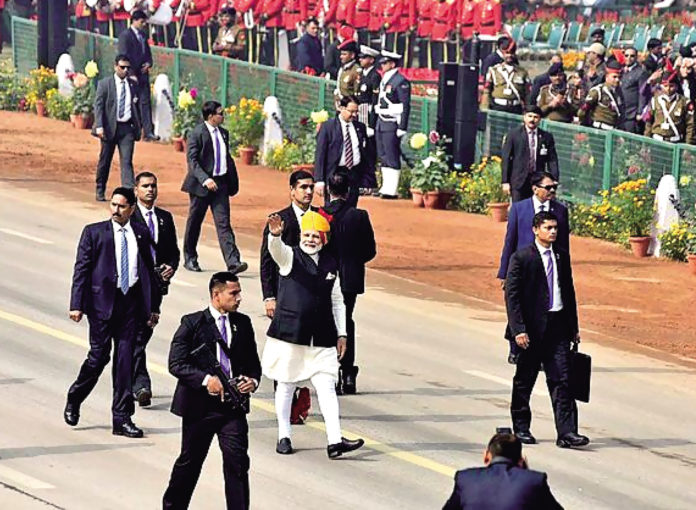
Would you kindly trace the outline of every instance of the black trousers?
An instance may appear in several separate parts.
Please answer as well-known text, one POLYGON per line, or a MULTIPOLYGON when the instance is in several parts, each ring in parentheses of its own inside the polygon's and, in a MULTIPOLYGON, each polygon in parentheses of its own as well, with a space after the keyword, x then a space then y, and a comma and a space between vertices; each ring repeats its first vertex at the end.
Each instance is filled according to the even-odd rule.
POLYGON ((98 195, 103 195, 105 192, 111 166, 115 149, 118 147, 120 164, 121 178, 121 185, 128 188, 133 188, 135 184, 134 178, 133 159, 135 140, 135 127, 130 123, 117 123, 116 137, 112 140, 101 140, 101 146, 98 164, 96 174, 96 190, 98 195))
POLYGON ((100 34, 109 37, 114 38, 118 38, 119 35, 128 28, 128 24, 126 20, 110 20, 102 22, 102 21, 97 22, 97 27, 100 34))
POLYGON ((149 80, 149 75, 143 75, 138 78, 138 86, 137 88, 141 119, 142 126, 145 136, 150 136, 154 134, 154 128, 152 120, 151 105, 151 92, 149 80))
POLYGON ((268 27, 266 35, 262 43, 262 48, 260 62, 265 65, 271 66, 275 66, 278 59, 278 27, 268 27))
POLYGON ((151 391, 151 380, 147 370, 146 359, 146 351, 147 345, 152 337, 154 332, 153 328, 149 327, 145 322, 140 322, 134 343, 133 360, 133 368, 132 391, 135 395, 139 390, 144 389, 151 391))
POLYGON ((359 188, 369 188, 367 189, 377 188, 377 182, 375 170, 376 170, 377 158, 377 151, 376 136, 372 136, 366 138, 366 147, 363 155, 364 159, 362 178, 359 184, 359 188))
POLYGON ((346 308, 346 322, 347 336, 346 351, 344 356, 340 363, 342 368, 352 368, 355 363, 355 324, 353 319, 353 315, 358 294, 343 292, 344 303, 346 308))
POLYGON ((163 510, 184 510, 188 508, 204 462, 214 435, 218 435, 218 443, 222 453, 226 503, 227 510, 245 510, 249 508, 249 485, 248 472, 250 464, 248 453, 248 426, 245 414, 217 411, 210 411, 202 417, 191 418, 183 417, 181 452, 174 465, 168 486, 163 497, 163 510))
POLYGON ((383 167, 387 167, 397 169, 401 169, 401 140, 396 134, 396 124, 382 121, 378 118, 375 135, 377 154, 383 167))
POLYGON ((230 208, 227 182, 225 177, 213 177, 218 186, 217 192, 210 192, 204 197, 199 197, 190 193, 190 204, 184 238, 184 250, 185 261, 198 261, 197 244, 200 236, 201 226, 209 207, 213 216, 219 242, 227 269, 240 264, 240 253, 236 243, 235 235, 230 223, 230 208))
POLYGON ((182 48, 203 53, 210 53, 209 38, 210 33, 207 25, 195 27, 185 27, 184 30, 182 40, 182 48))
POLYGON ((411 64, 413 53, 414 38, 412 34, 407 32, 394 32, 390 33, 386 33, 385 46, 384 50, 395 52, 402 56, 402 66, 406 68, 411 67, 411 64))
POLYGON ((529 431, 531 422, 530 398, 542 362, 551 399, 558 438, 570 432, 577 432, 577 405, 570 392, 569 382, 570 364, 570 340, 562 312, 549 312, 546 332, 541 340, 533 339, 528 348, 520 353, 513 379, 511 414, 514 432, 529 431))
POLYGON ((132 363, 137 324, 143 321, 141 314, 142 304, 140 284, 136 283, 125 295, 117 288, 112 315, 109 320, 102 320, 95 317, 88 317, 90 348, 86 359, 81 366, 77 379, 69 388, 67 398, 68 402, 79 406, 93 390, 103 370, 109 361, 112 339, 114 346, 114 357, 112 367, 113 394, 112 409, 113 425, 119 425, 128 420, 134 413, 134 407, 132 391, 132 363))

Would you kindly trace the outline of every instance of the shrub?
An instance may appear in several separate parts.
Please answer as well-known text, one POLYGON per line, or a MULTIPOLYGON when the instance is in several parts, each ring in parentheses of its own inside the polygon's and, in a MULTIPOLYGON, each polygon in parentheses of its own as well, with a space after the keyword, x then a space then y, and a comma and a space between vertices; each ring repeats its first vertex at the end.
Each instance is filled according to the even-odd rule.
POLYGON ((501 159, 496 155, 489 158, 484 157, 478 165, 473 165, 470 172, 463 173, 456 176, 458 181, 456 188, 456 193, 453 203, 454 208, 468 212, 483 214, 487 213, 489 203, 499 203, 508 201, 508 197, 502 190, 502 174, 501 159))
POLYGON ((261 141, 264 131, 264 115, 262 103, 255 99, 242 98, 237 105, 230 106, 227 110, 226 127, 230 133, 230 148, 234 150, 239 147, 257 147, 261 141))
POLYGON ((58 81, 55 72, 51 69, 41 66, 39 68, 30 71, 29 76, 26 80, 27 92, 27 101, 30 107, 34 107, 37 101, 45 101, 47 92, 58 87, 58 81))
POLYGON ((675 223, 666 231, 661 234, 659 238, 661 243, 660 255, 678 261, 686 261, 687 255, 691 253, 691 249, 696 242, 696 234, 693 228, 686 222, 680 221, 675 223))
POLYGON ((17 75, 15 71, 8 62, 0 62, 0 109, 5 110, 25 110, 25 98, 27 91, 26 82, 17 75))
POLYGON ((48 116, 55 119, 66 121, 70 119, 70 115, 73 110, 73 101, 71 97, 65 97, 56 89, 51 89, 47 91, 46 98, 46 107, 48 112, 48 116))

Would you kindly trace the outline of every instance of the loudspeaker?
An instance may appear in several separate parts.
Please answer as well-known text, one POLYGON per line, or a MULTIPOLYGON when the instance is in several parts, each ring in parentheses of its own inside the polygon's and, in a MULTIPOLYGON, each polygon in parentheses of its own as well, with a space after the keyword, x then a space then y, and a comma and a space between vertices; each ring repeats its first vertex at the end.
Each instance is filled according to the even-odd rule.
POLYGON ((37 6, 38 22, 38 44, 37 51, 38 63, 47 67, 54 68, 61 54, 67 51, 69 43, 68 40, 68 24, 69 18, 68 5, 66 1, 38 0, 37 6))
POLYGON ((474 162, 479 109, 478 96, 478 83, 479 73, 477 65, 465 64, 458 67, 458 83, 456 101, 454 136, 452 152, 454 168, 458 170, 468 170, 474 162))
POLYGON ((440 62, 439 67, 438 98, 437 122, 436 129, 439 134, 448 138, 453 138, 459 73, 458 68, 458 64, 454 63, 440 62))

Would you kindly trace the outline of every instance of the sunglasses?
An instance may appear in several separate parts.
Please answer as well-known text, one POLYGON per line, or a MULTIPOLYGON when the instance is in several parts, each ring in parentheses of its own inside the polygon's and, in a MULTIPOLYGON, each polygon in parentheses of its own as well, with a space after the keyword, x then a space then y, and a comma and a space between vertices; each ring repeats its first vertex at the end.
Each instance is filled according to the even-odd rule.
POLYGON ((557 190, 558 186, 557 184, 549 184, 551 185, 539 186, 537 187, 542 188, 548 191, 553 191, 557 190))
POLYGON ((635 58, 638 56, 635 54, 628 53, 624 54, 626 58, 635 58))
POLYGON ((215 112, 215 115, 224 116, 224 112, 222 111, 218 112, 215 112))
POLYGON ((131 66, 129 65, 120 65, 119 63, 118 67, 123 70, 127 70, 131 68, 131 66))

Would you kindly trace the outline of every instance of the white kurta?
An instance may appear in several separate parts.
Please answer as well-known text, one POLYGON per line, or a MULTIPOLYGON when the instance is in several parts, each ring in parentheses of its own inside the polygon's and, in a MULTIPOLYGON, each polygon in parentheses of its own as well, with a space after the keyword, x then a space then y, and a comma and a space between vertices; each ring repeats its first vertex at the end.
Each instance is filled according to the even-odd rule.
MULTIPOLYGON (((271 379, 281 382, 299 382, 308 380, 318 373, 325 373, 337 379, 339 366, 336 347, 317 347, 312 345, 308 346, 295 344, 267 336, 261 362, 264 375, 271 379)), ((293 260, 293 250, 278 237, 269 234, 268 247, 270 254, 279 267, 280 276, 288 276, 292 270, 293 260)), ((338 336, 346 336, 346 313, 338 275, 337 273, 331 296, 333 314, 338 336)), ((310 257, 318 264, 318 254, 310 257)))

